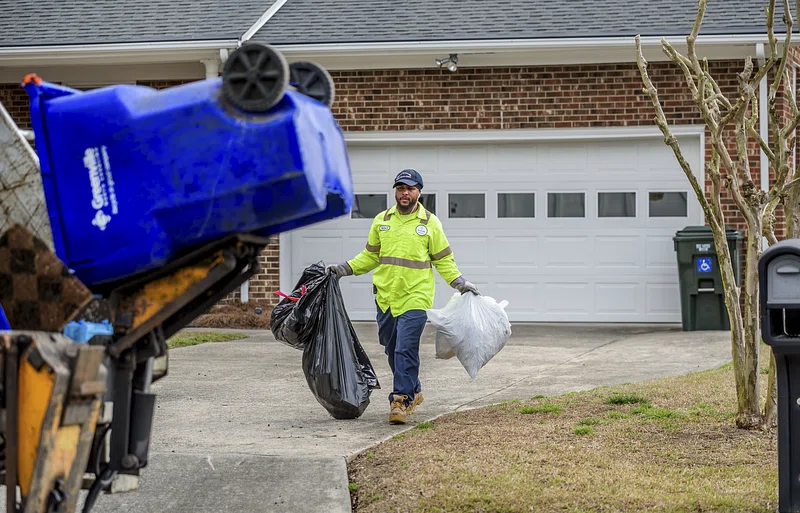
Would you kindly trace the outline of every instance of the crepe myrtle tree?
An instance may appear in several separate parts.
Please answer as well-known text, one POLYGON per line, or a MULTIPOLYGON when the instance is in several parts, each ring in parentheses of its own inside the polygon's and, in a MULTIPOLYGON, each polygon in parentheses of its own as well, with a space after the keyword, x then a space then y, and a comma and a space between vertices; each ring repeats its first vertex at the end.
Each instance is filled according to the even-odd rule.
MULTIPOLYGON (((682 70, 689 92, 711 136, 711 158, 704 164, 712 185, 708 198, 704 193, 704 185, 698 182, 667 122, 657 91, 649 77, 639 35, 635 37, 638 65, 646 92, 655 108, 655 121, 690 183, 711 228, 718 257, 731 328, 732 358, 738 404, 736 424, 739 428, 754 429, 775 427, 777 419, 777 391, 774 356, 771 352, 766 399, 761 407, 759 287, 758 264, 762 249, 762 236, 772 245, 777 242, 775 228, 777 207, 782 206, 787 223, 786 237, 800 238, 798 168, 790 169, 790 158, 795 150, 795 131, 800 121, 800 111, 792 94, 787 71, 793 19, 789 0, 783 0, 783 22, 787 29, 781 53, 773 30, 776 0, 766 0, 766 22, 770 51, 763 64, 755 71, 751 57, 746 58, 743 70, 738 75, 737 98, 727 98, 710 72, 707 58, 698 58, 695 44, 706 12, 708 0, 699 0, 697 15, 692 32, 686 39, 686 56, 680 53, 663 37, 662 49, 672 62, 682 70), (723 189, 727 189, 740 215, 745 220, 747 233, 743 285, 737 286, 725 231, 726 221, 721 198, 723 189), (753 182, 747 144, 754 140, 766 156, 776 177, 769 190, 762 190, 753 182), (768 113, 758 113, 757 90, 762 77, 769 77, 768 113), (768 116, 769 137, 765 141, 757 129, 759 115, 768 116), (777 99, 779 91, 791 110, 791 116, 780 117, 777 99)), ((795 16, 800 12, 800 0, 795 0, 795 16)))

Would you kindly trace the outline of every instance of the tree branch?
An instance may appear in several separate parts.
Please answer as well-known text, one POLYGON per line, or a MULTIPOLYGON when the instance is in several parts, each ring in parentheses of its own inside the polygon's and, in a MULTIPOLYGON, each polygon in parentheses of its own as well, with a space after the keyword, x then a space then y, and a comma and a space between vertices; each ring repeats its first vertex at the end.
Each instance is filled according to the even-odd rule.
POLYGON ((711 200, 713 207, 713 212, 718 215, 715 219, 718 226, 725 226, 724 216, 721 201, 721 193, 722 187, 720 169, 720 155, 712 145, 712 156, 711 160, 707 165, 707 170, 712 183, 711 200))
MULTIPOLYGON (((781 62, 773 83, 770 89, 770 97, 774 99, 783 76, 786 69, 791 40, 791 35, 793 22, 789 0, 784 0, 784 22, 786 25, 786 34, 781 62)), ((770 0, 767 17, 767 25, 771 48, 771 59, 777 58, 777 38, 775 38, 773 27, 775 0, 770 0)))
MULTIPOLYGON (((659 100, 657 90, 653 84, 647 72, 647 62, 642 52, 640 36, 638 34, 635 38, 637 53, 637 62, 645 86, 644 92, 648 94, 656 111, 656 115, 655 122, 662 132, 664 136, 666 144, 671 147, 680 165, 691 185, 707 219, 714 224, 717 218, 712 211, 705 196, 703 188, 699 185, 690 165, 683 155, 676 137, 674 136, 669 128, 664 112, 659 100)), ((686 67, 685 63, 681 63, 683 67, 686 67)), ((662 39, 662 44, 667 42, 662 39)), ((688 74, 690 81, 692 76, 688 74)), ((694 91, 696 95, 696 87, 694 91)))
POLYGON ((786 193, 787 192, 793 187, 799 183, 800 183, 800 177, 797 177, 783 185, 781 192, 781 195, 786 193))
POLYGON ((749 133, 758 143, 762 151, 766 154, 770 161, 774 160, 775 154, 769 146, 767 141, 762 138, 760 132, 755 127, 761 114, 759 111, 758 102, 754 102, 752 105, 753 116, 748 120, 747 127, 749 133))
MULTIPOLYGON (((800 122, 800 110, 797 105, 796 101, 788 86, 788 75, 787 78, 787 85, 785 88, 793 113, 792 117, 788 124, 779 131, 781 137, 785 138, 795 130, 800 122)), ((781 63, 782 71, 786 68, 788 61, 788 55, 791 44, 792 28, 793 22, 788 0, 784 0, 785 18, 785 22, 787 26, 786 35, 784 45, 783 62, 781 63)), ((800 18, 800 0, 796 1, 797 16, 800 18)), ((776 91, 779 78, 784 78, 783 72, 776 76, 776 83, 775 87, 776 91)))
MULTIPOLYGON (((767 143, 763 139, 760 134, 755 128, 754 123, 750 124, 749 122, 748 127, 748 131, 753 138, 757 141, 760 147, 764 152, 767 156, 770 161, 774 160, 775 156, 772 150, 767 143)), ((754 106, 755 109, 755 103, 754 106)))

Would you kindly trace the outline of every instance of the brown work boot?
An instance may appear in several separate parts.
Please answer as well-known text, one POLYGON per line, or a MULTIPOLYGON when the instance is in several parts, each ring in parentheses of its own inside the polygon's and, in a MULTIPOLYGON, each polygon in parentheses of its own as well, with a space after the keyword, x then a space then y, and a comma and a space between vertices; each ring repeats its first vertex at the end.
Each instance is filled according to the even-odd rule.
POLYGON ((407 409, 406 402, 408 400, 408 396, 404 395, 394 395, 390 407, 389 424, 406 424, 407 409))
POLYGON ((415 394, 414 400, 410 403, 407 409, 407 415, 410 415, 414 413, 415 408, 424 402, 424 398, 421 392, 415 394))

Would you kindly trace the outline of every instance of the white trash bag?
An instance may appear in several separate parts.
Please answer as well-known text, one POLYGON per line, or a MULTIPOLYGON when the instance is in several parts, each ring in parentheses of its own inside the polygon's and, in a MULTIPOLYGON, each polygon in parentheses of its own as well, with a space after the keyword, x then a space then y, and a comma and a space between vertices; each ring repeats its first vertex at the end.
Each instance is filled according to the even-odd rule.
POLYGON ((469 293, 462 294, 456 292, 443 309, 427 309, 428 319, 437 330, 436 339, 436 359, 447 359, 457 357, 471 378, 475 378, 479 370, 503 348, 511 336, 511 328, 505 309, 507 301, 497 302, 491 297, 469 293))

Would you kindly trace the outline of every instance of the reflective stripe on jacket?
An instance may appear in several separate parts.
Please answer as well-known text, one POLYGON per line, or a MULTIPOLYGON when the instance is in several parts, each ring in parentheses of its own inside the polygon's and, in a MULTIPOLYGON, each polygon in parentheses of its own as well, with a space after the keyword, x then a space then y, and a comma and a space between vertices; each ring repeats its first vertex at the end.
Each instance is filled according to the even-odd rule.
POLYGON ((390 307, 392 315, 396 317, 410 310, 432 308, 435 289, 434 267, 448 285, 461 276, 439 219, 420 205, 416 213, 402 216, 398 213, 396 205, 374 217, 368 237, 366 248, 348 263, 355 275, 366 274, 374 269, 373 282, 377 291, 376 300, 383 313, 390 307))

